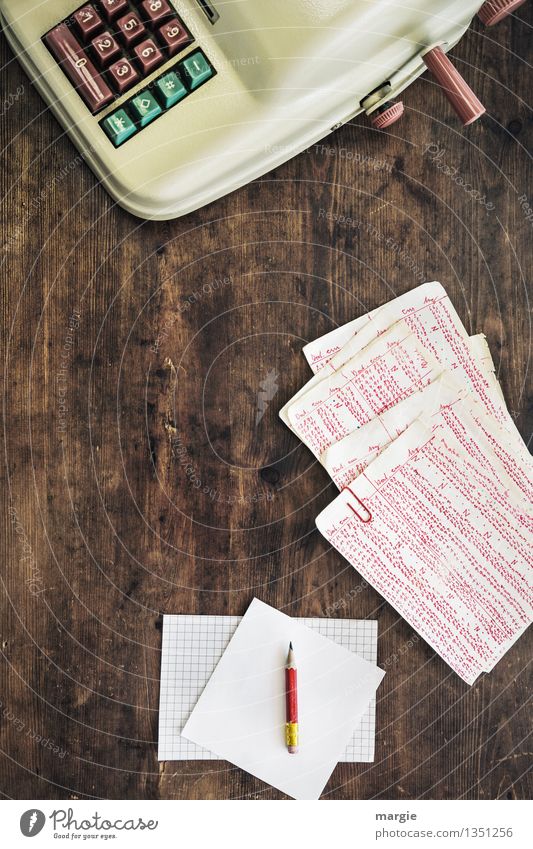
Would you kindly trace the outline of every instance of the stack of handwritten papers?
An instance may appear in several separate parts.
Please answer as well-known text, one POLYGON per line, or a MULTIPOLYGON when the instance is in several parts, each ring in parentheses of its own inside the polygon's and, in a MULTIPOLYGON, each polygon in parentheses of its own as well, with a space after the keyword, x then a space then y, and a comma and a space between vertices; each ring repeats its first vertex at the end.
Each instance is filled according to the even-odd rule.
POLYGON ((484 336, 469 337, 442 285, 430 282, 307 345, 303 351, 315 375, 280 412, 282 419, 321 462, 342 492, 315 520, 321 533, 386 599, 468 684, 472 684, 481 672, 489 672, 533 620, 533 461, 509 415, 484 336))

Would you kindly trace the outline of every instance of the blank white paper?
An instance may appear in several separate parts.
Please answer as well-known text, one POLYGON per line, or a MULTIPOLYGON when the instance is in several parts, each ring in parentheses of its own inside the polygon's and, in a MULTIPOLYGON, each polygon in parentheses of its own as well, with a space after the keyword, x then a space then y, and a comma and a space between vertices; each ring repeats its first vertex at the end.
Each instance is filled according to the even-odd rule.
POLYGON ((385 672, 292 618, 254 598, 182 731, 185 737, 297 799, 317 799, 342 755, 355 725, 364 713, 385 672), (298 672, 300 750, 297 755, 289 755, 285 743, 285 665, 289 640, 294 643, 298 672))
MULTIPOLYGON (((163 625, 159 717, 158 760, 207 760, 218 759, 218 755, 182 737, 181 732, 236 629, 242 620, 242 616, 208 615, 164 615, 163 625)), ((302 623, 375 665, 377 661, 378 624, 376 620, 358 620, 339 618, 297 618, 302 623)), ((373 697, 361 719, 355 726, 340 762, 373 762, 375 749, 376 701, 373 697)))

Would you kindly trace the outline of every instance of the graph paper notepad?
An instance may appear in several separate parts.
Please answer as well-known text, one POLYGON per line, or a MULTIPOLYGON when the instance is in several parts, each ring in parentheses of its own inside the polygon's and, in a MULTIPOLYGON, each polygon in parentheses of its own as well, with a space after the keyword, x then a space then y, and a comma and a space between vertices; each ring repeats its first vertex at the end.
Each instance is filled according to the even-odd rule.
POLYGON ((356 724, 360 721, 385 674, 376 664, 368 661, 292 617, 254 597, 204 689, 182 731, 183 736, 295 799, 318 799, 344 752, 356 724), (286 735, 287 714, 285 672, 288 648, 293 639, 298 671, 298 701, 299 749, 296 757, 288 753, 286 735))
MULTIPOLYGON (((163 627, 158 754, 158 760, 198 760, 217 759, 216 755, 181 736, 182 730, 242 618, 234 616, 164 615, 163 627)), ((302 623, 370 662, 377 663, 377 621, 318 618, 300 618, 302 623)), ((374 758, 376 699, 372 699, 367 710, 355 728, 341 761, 346 762, 372 762, 374 758)))

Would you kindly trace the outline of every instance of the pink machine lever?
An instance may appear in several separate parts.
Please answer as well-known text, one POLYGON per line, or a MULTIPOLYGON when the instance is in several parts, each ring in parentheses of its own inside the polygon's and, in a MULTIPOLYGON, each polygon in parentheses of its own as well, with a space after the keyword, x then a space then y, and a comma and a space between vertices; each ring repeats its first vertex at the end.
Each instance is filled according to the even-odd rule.
POLYGON ((464 126, 468 125, 476 120, 485 112, 485 108, 445 54, 441 47, 435 47, 426 53, 423 57, 424 62, 435 78, 458 115, 464 126))
POLYGON ((483 23, 487 26, 491 26, 496 24, 514 11, 526 1, 524 0, 487 0, 478 12, 478 16, 483 23))

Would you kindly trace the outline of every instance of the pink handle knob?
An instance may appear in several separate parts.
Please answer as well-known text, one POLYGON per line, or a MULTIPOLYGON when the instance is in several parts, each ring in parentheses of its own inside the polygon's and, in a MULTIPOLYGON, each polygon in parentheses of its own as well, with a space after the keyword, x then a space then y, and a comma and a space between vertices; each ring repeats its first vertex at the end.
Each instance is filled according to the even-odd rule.
POLYGON ((478 16, 483 23, 487 26, 491 26, 496 24, 510 14, 525 2, 525 0, 487 0, 479 10, 478 16))
POLYGON ((435 47, 423 56, 423 60, 441 87, 445 95, 457 113, 464 126, 470 124, 482 115, 486 110, 466 82, 453 65, 444 52, 441 47, 435 47))
POLYGON ((371 124, 377 129, 383 129, 390 126, 401 118, 404 112, 404 106, 402 101, 394 103, 388 103, 381 111, 377 111, 370 116, 371 124))

